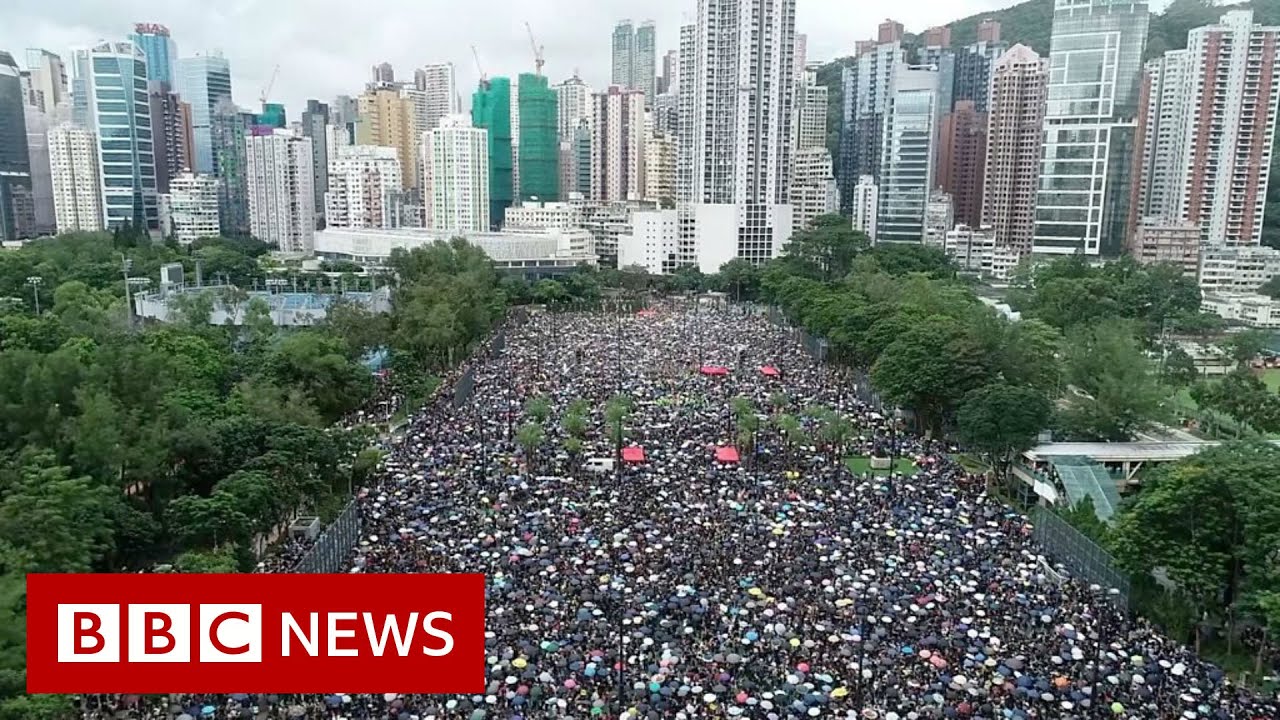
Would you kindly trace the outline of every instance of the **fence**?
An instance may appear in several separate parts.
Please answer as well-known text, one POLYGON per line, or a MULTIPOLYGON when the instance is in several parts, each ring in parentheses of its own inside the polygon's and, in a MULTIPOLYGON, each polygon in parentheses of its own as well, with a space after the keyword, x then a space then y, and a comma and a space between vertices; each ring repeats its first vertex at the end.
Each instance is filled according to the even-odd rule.
POLYGON ((361 520, 357 502, 352 499, 338 516, 318 537, 315 544, 306 552, 293 569, 295 573, 335 573, 343 570, 351 550, 356 544, 361 534, 361 520))
POLYGON ((1051 510, 1043 506, 1036 506, 1032 511, 1033 536, 1051 558, 1066 568, 1077 579, 1115 591, 1109 595, 1123 608, 1127 609, 1130 605, 1130 579, 1128 574, 1119 568, 1117 561, 1106 551, 1051 510))

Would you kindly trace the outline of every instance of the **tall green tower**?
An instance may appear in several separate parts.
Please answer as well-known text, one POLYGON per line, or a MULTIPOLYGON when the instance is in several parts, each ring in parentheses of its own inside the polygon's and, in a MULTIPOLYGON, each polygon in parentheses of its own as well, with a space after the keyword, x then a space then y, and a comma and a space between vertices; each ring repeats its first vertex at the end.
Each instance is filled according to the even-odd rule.
POLYGON ((519 157, 520 199, 536 198, 542 201, 559 201, 559 195, 557 98, 544 76, 526 73, 518 76, 518 107, 520 124, 519 157))
POLYGON ((472 121, 474 126, 488 130, 490 217, 494 230, 500 228, 503 223, 506 209, 511 206, 513 199, 513 184, 510 83, 506 77, 496 77, 482 81, 472 99, 472 121))

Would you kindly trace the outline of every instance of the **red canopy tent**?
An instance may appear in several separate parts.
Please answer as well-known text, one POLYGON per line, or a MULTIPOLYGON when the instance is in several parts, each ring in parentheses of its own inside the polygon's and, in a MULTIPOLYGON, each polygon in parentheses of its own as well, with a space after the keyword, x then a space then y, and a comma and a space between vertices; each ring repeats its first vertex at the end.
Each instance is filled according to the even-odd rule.
POLYGON ((771 366, 761 366, 760 371, 763 375, 771 377, 777 377, 781 375, 780 371, 777 367, 771 366))
POLYGON ((638 446, 630 446, 622 449, 622 457, 625 462, 632 463, 641 463, 645 461, 645 454, 643 448, 638 446))
POLYGON ((715 449, 715 460, 722 463, 735 464, 739 462, 739 454, 736 448, 731 446, 722 446, 715 449))
POLYGON ((721 376, 729 374, 729 369, 722 366, 715 366, 705 365, 700 368, 700 372, 705 375, 714 376, 721 376))
POLYGON ((640 317, 651 317, 656 316, 657 312, 656 310, 648 309, 637 311, 636 315, 640 317))

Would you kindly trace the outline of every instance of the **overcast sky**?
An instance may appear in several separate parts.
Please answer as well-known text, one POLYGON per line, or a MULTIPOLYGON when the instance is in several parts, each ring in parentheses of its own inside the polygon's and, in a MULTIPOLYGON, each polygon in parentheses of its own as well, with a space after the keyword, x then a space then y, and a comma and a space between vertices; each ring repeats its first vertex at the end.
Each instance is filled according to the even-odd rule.
MULTIPOLYGON (((167 24, 183 56, 220 49, 231 63, 235 101, 256 110, 257 98, 277 63, 280 68, 270 99, 286 104, 290 119, 296 119, 308 97, 329 101, 337 94, 359 94, 373 64, 392 62, 398 78, 411 78, 413 68, 426 63, 454 62, 465 109, 478 76, 469 46, 475 45, 488 75, 513 75, 534 70, 532 53, 524 22, 528 21, 545 51, 545 72, 554 84, 572 75, 576 68, 587 82, 598 88, 609 81, 611 32, 618 19, 655 20, 659 55, 677 47, 678 27, 696 18, 695 0, 165 0, 0 0, 0 50, 10 50, 21 65, 27 47, 42 47, 67 57, 72 48, 86 46, 100 39, 123 39, 136 21, 167 24)), ((912 31, 1013 4, 1016 0, 797 0, 797 32, 808 34, 808 59, 819 60, 850 54, 856 40, 874 36, 877 24, 890 15, 912 31)))

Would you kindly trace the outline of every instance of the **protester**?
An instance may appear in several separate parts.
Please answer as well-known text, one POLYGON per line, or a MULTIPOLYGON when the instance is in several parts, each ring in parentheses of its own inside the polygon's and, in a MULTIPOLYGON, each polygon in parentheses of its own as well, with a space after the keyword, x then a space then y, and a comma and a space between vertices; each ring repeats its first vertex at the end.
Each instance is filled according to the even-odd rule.
POLYGON ((985 485, 948 459, 945 449, 906 432, 892 416, 858 402, 851 382, 806 355, 786 331, 748 313, 668 304, 651 314, 543 314, 506 329, 503 349, 483 349, 474 362, 475 396, 456 408, 449 388, 414 418, 376 485, 359 493, 364 535, 350 558, 352 573, 481 572, 487 576, 486 689, 472 696, 378 695, 252 696, 86 699, 86 714, 97 717, 251 717, 459 719, 536 718, 866 718, 870 719, 1195 718, 1280 718, 1275 700, 1252 695, 1141 620, 1125 616, 1102 589, 1059 579, 1033 542, 1027 520, 985 493, 985 485), (778 412, 801 416, 815 405, 841 413, 855 428, 842 449, 823 441, 819 420, 804 420, 807 441, 785 436, 769 418, 778 412), (747 397, 761 417, 754 444, 741 445, 739 464, 716 463, 715 450, 740 440, 731 400, 747 397), (839 460, 845 455, 871 453, 909 458, 915 472, 890 476, 854 476, 839 460), (625 443, 643 447, 644 462, 620 464, 606 413, 611 397, 629 397, 625 443), (528 399, 540 396, 551 403, 541 445, 528 455, 516 440, 528 399), (563 418, 578 399, 590 409, 581 452, 568 453, 563 418), (728 367, 725 376, 702 375, 701 365, 728 367))

